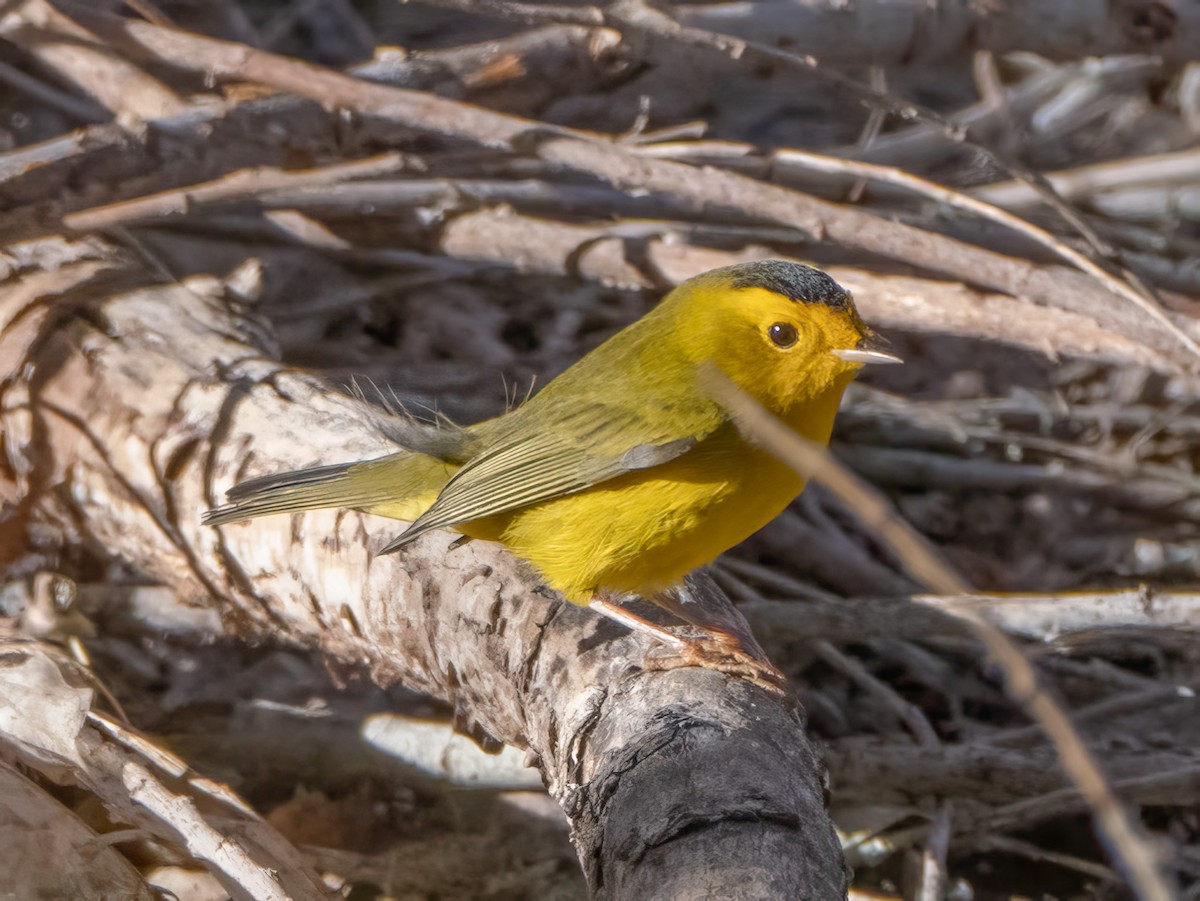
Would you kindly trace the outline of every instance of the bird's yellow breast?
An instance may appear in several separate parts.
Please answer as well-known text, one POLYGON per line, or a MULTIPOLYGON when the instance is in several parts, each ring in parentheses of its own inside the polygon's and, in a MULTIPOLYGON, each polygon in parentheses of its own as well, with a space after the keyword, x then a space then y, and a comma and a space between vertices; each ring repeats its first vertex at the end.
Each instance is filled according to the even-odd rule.
MULTIPOLYGON (((651 469, 633 472, 581 491, 483 522, 468 524, 463 531, 476 537, 502 540, 516 555, 534 564, 551 586, 576 603, 587 603, 596 592, 649 595, 680 582, 688 572, 708 563, 776 517, 802 491, 805 481, 771 455, 749 445, 731 424, 722 427, 680 457, 651 469)), ((844 385, 837 386, 817 402, 809 402, 789 423, 810 440, 827 443, 844 385)))

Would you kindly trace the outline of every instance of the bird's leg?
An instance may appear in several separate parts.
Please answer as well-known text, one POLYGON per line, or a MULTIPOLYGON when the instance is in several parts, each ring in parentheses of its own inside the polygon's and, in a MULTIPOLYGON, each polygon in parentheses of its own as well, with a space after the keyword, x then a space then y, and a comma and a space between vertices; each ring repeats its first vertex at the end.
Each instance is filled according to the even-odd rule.
POLYGON ((632 631, 648 634, 660 641, 677 650, 682 650, 687 644, 686 640, 674 634, 670 630, 628 610, 619 604, 605 599, 597 595, 589 603, 589 607, 604 616, 624 625, 632 631))
POLYGON ((650 601, 681 620, 702 630, 719 642, 728 646, 749 658, 770 666, 769 658, 756 640, 747 621, 705 569, 699 569, 687 575, 683 583, 655 594, 650 601))
MULTIPOLYGON (((668 653, 648 655, 645 661, 646 670, 664 670, 687 666, 698 666, 745 678, 774 692, 779 692, 786 681, 784 676, 771 664, 762 650, 753 639, 743 619, 729 606, 729 612, 741 622, 742 629, 730 628, 736 626, 722 617, 717 624, 710 618, 701 617, 704 622, 690 622, 704 635, 682 635, 630 611, 618 603, 597 596, 588 604, 591 608, 635 631, 650 635, 669 649, 668 653)), ((658 595, 652 601, 689 623, 693 617, 680 614, 677 602, 663 604, 658 595)), ((728 606, 728 599, 719 593, 719 598, 728 606)), ((687 602, 696 603, 690 595, 687 602)))

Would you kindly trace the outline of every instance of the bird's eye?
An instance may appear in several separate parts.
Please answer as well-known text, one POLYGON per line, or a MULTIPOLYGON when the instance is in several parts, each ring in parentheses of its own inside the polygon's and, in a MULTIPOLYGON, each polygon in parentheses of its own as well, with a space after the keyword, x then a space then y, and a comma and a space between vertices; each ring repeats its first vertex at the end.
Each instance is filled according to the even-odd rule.
POLYGON ((768 335, 774 344, 781 348, 788 348, 794 345, 797 341, 799 336, 796 327, 790 323, 778 322, 771 325, 768 329, 768 335))

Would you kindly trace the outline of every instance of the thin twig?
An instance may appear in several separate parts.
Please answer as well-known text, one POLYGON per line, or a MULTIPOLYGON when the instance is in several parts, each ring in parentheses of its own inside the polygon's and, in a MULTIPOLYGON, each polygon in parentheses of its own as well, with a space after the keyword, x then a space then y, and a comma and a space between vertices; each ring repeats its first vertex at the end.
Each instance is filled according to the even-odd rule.
POLYGON ((86 99, 73 96, 57 89, 4 62, 0 62, 0 81, 40 102, 57 109, 73 118, 85 123, 97 123, 107 121, 112 117, 102 107, 86 99))
POLYGON ((1106 882, 1116 882, 1120 877, 1108 867, 1073 855, 1064 854, 1041 848, 1032 843, 1007 836, 998 835, 985 837, 976 846, 979 851, 995 850, 1004 853, 1020 855, 1034 861, 1050 863, 1106 882))
POLYGON ((946 801, 939 805, 930 825, 929 835, 921 859, 920 883, 916 897, 917 901, 943 901, 948 881, 946 863, 950 842, 952 805, 950 801, 946 801))
POLYGON ((406 159, 399 153, 388 153, 374 157, 300 170, 284 170, 274 167, 258 167, 238 170, 217 179, 68 214, 63 217, 64 226, 76 230, 108 228, 137 221, 187 213, 195 204, 234 200, 274 191, 310 189, 317 186, 335 185, 348 180, 392 174, 404 168, 406 159))
POLYGON ((929 721, 920 709, 903 698, 893 689, 870 673, 862 663, 843 653, 827 641, 819 640, 813 643, 818 656, 884 704, 909 731, 923 747, 934 748, 940 747, 941 742, 929 721))
MULTIPOLYGON (((1045 174, 1047 181, 1068 200, 1116 188, 1126 188, 1131 186, 1173 184, 1181 186, 1194 186, 1200 178, 1200 148, 1193 147, 1180 151, 1124 158, 1045 174)), ((1011 209, 1037 204, 1041 197, 1018 181, 1008 181, 981 186, 970 191, 976 198, 1011 209)))
MULTIPOLYGON (((1174 685, 1156 685, 1150 688, 1123 693, 1072 711, 1072 719, 1077 726, 1102 719, 1106 724, 1127 714, 1142 713, 1158 705, 1186 699, 1195 700, 1195 693, 1188 689, 1174 685)), ((1043 734, 1037 725, 991 733, 977 738, 974 742, 992 746, 1020 746, 1040 738, 1043 734)))

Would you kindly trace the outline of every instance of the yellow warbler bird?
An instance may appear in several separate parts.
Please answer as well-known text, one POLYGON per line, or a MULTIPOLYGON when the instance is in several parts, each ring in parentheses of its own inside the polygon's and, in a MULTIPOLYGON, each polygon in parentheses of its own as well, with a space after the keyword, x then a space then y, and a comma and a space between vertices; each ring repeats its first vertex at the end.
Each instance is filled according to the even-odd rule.
POLYGON ((403 451, 369 461, 344 463, 252 479, 228 491, 229 504, 208 512, 204 522, 216 525, 269 514, 335 507, 354 508, 412 523, 383 553, 393 551, 433 529, 452 529, 470 538, 501 541, 565 597, 681 646, 679 637, 617 606, 618 600, 634 594, 652 601, 774 518, 803 490, 803 478, 744 438, 726 411, 703 390, 698 370, 710 363, 811 442, 827 443, 844 389, 865 362, 898 362, 859 317, 849 293, 821 270, 790 262, 771 260, 733 265, 697 276, 672 291, 656 308, 579 360, 520 407, 472 426, 406 431, 403 451))

